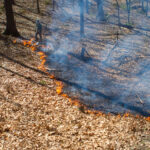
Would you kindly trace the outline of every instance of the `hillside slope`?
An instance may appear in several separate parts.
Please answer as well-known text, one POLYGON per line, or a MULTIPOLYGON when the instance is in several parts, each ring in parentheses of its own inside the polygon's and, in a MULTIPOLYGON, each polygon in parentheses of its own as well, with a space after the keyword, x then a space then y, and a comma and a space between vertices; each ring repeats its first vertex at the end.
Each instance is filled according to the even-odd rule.
MULTIPOLYGON (((6 150, 11 149, 25 150, 30 149, 34 150, 59 149, 109 149, 124 149, 122 150, 133 149, 146 150, 150 149, 150 123, 142 117, 124 116, 125 117, 110 115, 96 116, 96 115, 84 113, 81 108, 70 104, 67 98, 62 97, 56 93, 56 86, 55 81, 51 79, 37 68, 40 64, 40 59, 38 55, 30 51, 29 48, 19 44, 13 44, 14 38, 2 35, 2 33, 5 27, 5 18, 2 12, 0 16, 0 58, 0 149, 6 150)), ((37 17, 39 18, 43 18, 43 16, 36 14, 36 9, 31 9, 33 6, 28 4, 33 4, 22 0, 18 1, 16 0, 16 4, 24 7, 15 6, 15 11, 21 13, 24 17, 16 15, 16 18, 19 31, 23 36, 29 39, 34 37, 34 23, 37 17)), ((45 2, 41 6, 43 14, 45 11, 45 2)), ((34 3, 34 8, 37 6, 34 3)), ((44 20, 46 17, 48 16, 44 16, 44 20)))

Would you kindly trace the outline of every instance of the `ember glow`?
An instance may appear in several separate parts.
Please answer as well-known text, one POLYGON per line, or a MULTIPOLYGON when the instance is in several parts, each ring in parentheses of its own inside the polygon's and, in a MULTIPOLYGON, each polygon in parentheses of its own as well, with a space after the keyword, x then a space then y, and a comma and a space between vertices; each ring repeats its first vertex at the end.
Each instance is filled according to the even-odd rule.
POLYGON ((16 42, 17 44, 17 40, 13 40, 14 45, 16 42))
POLYGON ((57 94, 60 94, 58 95, 62 94, 63 84, 62 82, 58 81, 56 81, 57 88, 56 89, 57 94))

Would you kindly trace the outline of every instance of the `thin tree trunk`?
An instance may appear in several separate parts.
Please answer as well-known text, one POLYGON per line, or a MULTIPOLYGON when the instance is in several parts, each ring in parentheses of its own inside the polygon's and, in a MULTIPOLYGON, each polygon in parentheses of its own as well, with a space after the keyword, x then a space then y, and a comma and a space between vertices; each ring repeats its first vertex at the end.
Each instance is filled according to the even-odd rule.
POLYGON ((80 12, 80 36, 81 38, 84 37, 84 0, 79 0, 80 12))
POLYGON ((146 7, 146 16, 148 16, 149 6, 149 0, 147 0, 146 7))
POLYGON ((12 5, 12 1, 10 0, 4 0, 4 3, 6 15, 6 28, 4 32, 4 34, 9 35, 16 36, 20 36, 18 30, 17 32, 16 23, 14 19, 14 15, 12 5))
POLYGON ((12 0, 12 4, 15 5, 15 0, 12 0))
POLYGON ((37 0, 37 12, 40 13, 39 0, 37 0))
POLYGON ((130 17, 131 5, 131 0, 126 0, 126 3, 128 15, 128 23, 130 23, 130 17))
MULTIPOLYGON (((53 12, 55 9, 55 0, 53 0, 52 6, 53 8, 53 12)), ((64 6, 64 2, 63 0, 63 4, 64 6)))
POLYGON ((72 0, 72 3, 74 9, 75 4, 75 0, 72 0))
POLYGON ((89 0, 86 0, 86 12, 88 15, 89 11, 89 0))
POLYGON ((116 0, 117 7, 118 19, 118 25, 120 25, 120 8, 118 0, 116 0))
POLYGON ((142 11, 144 11, 144 0, 140 0, 142 1, 142 11))
POLYGON ((105 20, 103 6, 103 0, 97 0, 97 8, 98 10, 97 17, 99 21, 104 21, 105 20))

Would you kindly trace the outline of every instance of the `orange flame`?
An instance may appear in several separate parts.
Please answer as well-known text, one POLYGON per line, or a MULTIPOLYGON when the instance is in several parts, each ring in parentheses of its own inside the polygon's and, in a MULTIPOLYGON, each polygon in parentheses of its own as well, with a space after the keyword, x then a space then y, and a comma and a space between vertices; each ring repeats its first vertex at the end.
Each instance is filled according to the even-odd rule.
POLYGON ((56 86, 57 84, 56 90, 57 94, 60 94, 58 95, 62 94, 63 85, 62 82, 58 81, 56 81, 56 86))
POLYGON ((32 46, 30 47, 32 51, 35 51, 36 49, 36 47, 34 46, 32 46))
POLYGON ((129 113, 125 113, 123 116, 125 117, 129 117, 130 114, 129 113))
POLYGON ((24 39, 23 41, 23 45, 26 46, 27 44, 27 43, 24 39))
POLYGON ((49 75, 48 73, 48 75, 51 79, 55 79, 55 76, 53 75, 49 75))
POLYGON ((145 120, 150 122, 150 117, 146 117, 148 118, 145 118, 145 120))
POLYGON ((44 55, 43 55, 39 58, 42 60, 44 60, 46 56, 44 55))
POLYGON ((14 45, 16 42, 17 44, 17 40, 13 40, 14 45))
MULTIPOLYGON (((68 101, 73 105, 78 106, 80 106, 78 107, 83 106, 84 111, 89 114, 95 114, 97 116, 105 116, 105 114, 99 111, 91 110, 87 109, 89 108, 87 107, 78 100, 72 100, 67 94, 63 93, 63 83, 59 81, 56 80, 55 76, 48 73, 47 70, 44 65, 45 65, 46 60, 45 58, 47 57, 44 52, 40 52, 42 51, 38 52, 38 53, 40 56, 40 58, 42 61, 39 67, 38 67, 39 69, 44 71, 50 78, 55 80, 56 82, 56 86, 57 84, 56 90, 57 94, 62 96, 68 99, 68 101)), ((38 43, 36 42, 32 42, 35 40, 33 39, 28 40, 30 41, 22 40, 23 45, 31 48, 32 52, 33 51, 37 50, 38 43)), ((129 113, 125 113, 123 116, 124 117, 128 117, 132 115, 129 113)), ((40 46, 43 48, 47 48, 47 49, 51 47, 49 46, 46 47, 45 45, 44 45, 40 46)), ((150 117, 146 117, 145 120, 150 122, 150 117)), ((122 115, 118 114, 117 117, 120 118, 121 116, 122 115)), ((13 43, 17 43, 17 40, 14 40, 13 43)), ((138 118, 141 116, 137 115, 136 114, 136 118, 138 118)), ((70 57, 69 55, 68 57, 70 57)))
POLYGON ((27 44, 30 45, 31 45, 31 41, 28 41, 27 44))
POLYGON ((63 93, 62 96, 66 98, 69 98, 68 95, 63 93))
POLYGON ((119 114, 116 116, 119 118, 121 118, 121 115, 119 114))

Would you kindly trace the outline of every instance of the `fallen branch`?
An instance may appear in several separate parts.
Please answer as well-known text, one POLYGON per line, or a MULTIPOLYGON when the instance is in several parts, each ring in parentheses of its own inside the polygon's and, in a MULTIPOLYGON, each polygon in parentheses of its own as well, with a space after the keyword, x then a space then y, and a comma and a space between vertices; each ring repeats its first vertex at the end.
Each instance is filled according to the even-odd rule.
POLYGON ((142 105, 144 103, 142 99, 140 98, 138 94, 136 94, 136 95, 141 103, 142 105))

